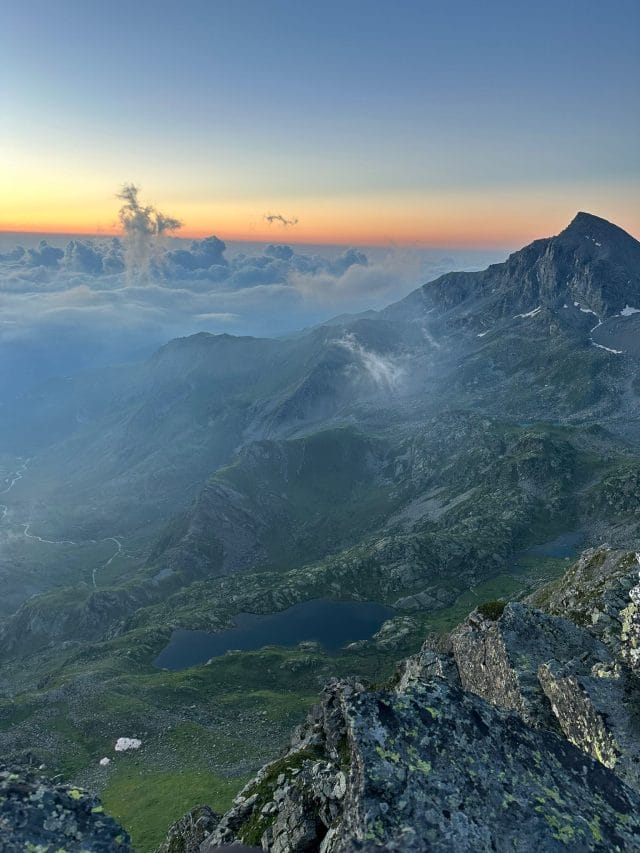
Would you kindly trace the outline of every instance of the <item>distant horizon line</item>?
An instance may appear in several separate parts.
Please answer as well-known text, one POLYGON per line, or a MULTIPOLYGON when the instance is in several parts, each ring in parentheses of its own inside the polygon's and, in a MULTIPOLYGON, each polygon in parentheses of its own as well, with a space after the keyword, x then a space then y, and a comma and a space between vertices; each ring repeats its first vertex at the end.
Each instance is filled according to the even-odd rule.
MULTIPOLYGON (((187 233, 182 231, 174 233, 166 233, 163 238, 171 240, 201 240, 210 237, 215 237, 229 243, 245 243, 332 247, 347 248, 356 246, 364 248, 389 249, 397 248, 407 250, 411 249, 422 250, 495 251, 501 250, 512 251, 526 243, 508 244, 499 241, 463 243, 457 240, 449 242, 429 242, 425 240, 406 240, 387 238, 383 240, 367 239, 361 240, 353 239, 347 242, 342 242, 326 239, 302 239, 283 234, 279 238, 275 235, 263 236, 254 235, 230 236, 210 231, 191 231, 187 233)), ((0 228, 0 236, 17 236, 76 238, 124 238, 127 236, 120 230, 52 230, 12 228, 0 228)), ((524 238, 530 242, 538 237, 524 238)))
MULTIPOLYGON (((212 229, 187 228, 165 233, 164 238, 170 240, 200 240, 214 236, 227 243, 268 244, 286 244, 296 246, 316 246, 342 248, 357 247, 374 249, 513 252, 539 239, 544 239, 560 234, 580 212, 610 222, 636 239, 640 238, 640 228, 618 225, 615 219, 589 212, 588 208, 582 207, 559 224, 555 216, 546 228, 531 221, 517 229, 495 229, 502 235, 463 238, 452 234, 449 238, 443 232, 431 239, 423 238, 414 234, 408 237, 394 237, 388 234, 373 236, 360 235, 347 232, 347 236, 327 237, 326 232, 314 237, 293 227, 279 229, 278 233, 264 231, 218 232, 212 229)), ((21 235, 35 237, 104 239, 125 237, 124 231, 114 222, 107 227, 97 226, 94 230, 86 227, 71 228, 67 226, 51 229, 40 227, 12 227, 0 226, 0 236, 11 236, 19 239, 21 235)))

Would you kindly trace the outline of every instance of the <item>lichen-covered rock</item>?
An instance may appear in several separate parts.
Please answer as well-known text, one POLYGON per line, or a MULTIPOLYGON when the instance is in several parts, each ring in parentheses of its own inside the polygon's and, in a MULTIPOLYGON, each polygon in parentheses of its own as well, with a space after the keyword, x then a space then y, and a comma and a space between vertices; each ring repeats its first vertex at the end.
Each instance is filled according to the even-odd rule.
POLYGON ((230 811, 200 847, 201 853, 219 849, 220 845, 239 841, 252 845, 259 845, 276 853, 304 853, 317 850, 328 828, 340 815, 346 790, 346 777, 337 765, 330 761, 318 760, 320 752, 307 747, 291 752, 282 759, 263 768, 252 782, 241 792, 230 811))
POLYGON ((530 602, 550 613, 565 616, 579 625, 586 627, 606 644, 614 655, 626 661, 634 670, 639 670, 640 628, 640 559, 636 552, 613 550, 605 546, 585 552, 563 577, 542 588, 530 597, 530 602))
POLYGON ((84 791, 72 786, 55 784, 32 771, 0 765, 0 850, 4 853, 60 853, 133 853, 128 834, 110 817, 106 815, 98 799, 84 791))
MULTIPOLYGON (((225 844, 235 841, 238 837, 238 833, 254 815, 254 806, 257 805, 258 798, 257 793, 249 796, 245 795, 248 786, 236 796, 232 807, 221 819, 212 833, 203 840, 200 846, 201 853, 206 853, 210 850, 217 849, 225 844)), ((265 767, 256 775, 255 783, 259 784, 265 774, 265 767)))
POLYGON ((555 724, 551 708, 538 679, 539 666, 549 661, 567 662, 575 658, 582 673, 588 674, 595 665, 609 663, 611 658, 605 646, 588 632, 563 618, 546 614, 539 610, 523 604, 512 602, 505 607, 501 616, 495 620, 486 618, 476 611, 452 633, 453 652, 463 688, 475 693, 496 706, 516 711, 527 723, 554 729, 555 724))
POLYGON ((157 848, 156 853, 199 853, 200 845, 206 837, 214 831, 222 817, 206 806, 197 806, 177 821, 170 827, 165 841, 157 848))
POLYGON ((375 693, 354 681, 332 681, 304 724, 293 732, 289 753, 261 770, 237 797, 233 807, 200 845, 199 853, 210 853, 226 844, 247 843, 275 853, 349 853, 357 851, 505 851, 640 851, 640 687, 633 650, 640 648, 640 590, 637 555, 601 549, 586 554, 562 580, 551 585, 534 600, 553 612, 544 612, 528 603, 492 603, 473 613, 448 639, 427 639, 420 652, 403 662, 387 691, 375 693), (559 615, 565 612, 578 620, 578 625, 559 615))
MULTIPOLYGON (((438 678, 430 684, 424 682, 403 694, 347 690, 340 703, 347 737, 340 762, 308 757, 308 746, 267 767, 245 790, 241 821, 237 806, 232 822, 236 830, 222 838, 218 830, 200 847, 203 853, 235 840, 255 844, 258 832, 262 848, 277 853, 311 851, 346 853, 357 850, 448 851, 554 851, 625 850, 640 849, 640 795, 624 784, 614 773, 554 733, 529 727, 515 714, 502 711, 438 678)), ((335 706, 341 685, 334 685, 331 695, 335 706)))
POLYGON ((590 674, 585 675, 581 667, 573 661, 565 664, 551 662, 541 665, 538 674, 540 683, 564 734, 570 741, 616 772, 628 784, 640 790, 640 695, 637 680, 619 663, 595 666, 590 674))
MULTIPOLYGON (((620 634, 621 650, 621 656, 636 673, 640 672, 640 581, 629 590, 629 601, 620 614, 621 618, 621 630, 620 634)), ((640 558, 636 555, 639 563, 640 558)))
POLYGON ((254 779, 237 796, 232 807, 201 847, 201 853, 217 849, 222 844, 239 840, 247 844, 258 844, 277 853, 302 853, 317 849, 328 829, 339 817, 347 787, 347 773, 350 761, 347 737, 346 703, 366 689, 355 680, 334 681, 325 686, 321 702, 311 710, 305 723, 292 732, 290 751, 282 758, 262 768, 254 779))
POLYGON ((330 850, 349 851, 353 837, 382 846, 394 841, 398 849, 428 851, 559 850, 569 843, 572 850, 621 849, 640 843, 639 827, 627 822, 637 796, 614 776, 552 733, 532 730, 514 715, 504 713, 438 679, 404 696, 365 694, 355 697, 349 711, 353 749, 352 773, 341 835, 330 850))

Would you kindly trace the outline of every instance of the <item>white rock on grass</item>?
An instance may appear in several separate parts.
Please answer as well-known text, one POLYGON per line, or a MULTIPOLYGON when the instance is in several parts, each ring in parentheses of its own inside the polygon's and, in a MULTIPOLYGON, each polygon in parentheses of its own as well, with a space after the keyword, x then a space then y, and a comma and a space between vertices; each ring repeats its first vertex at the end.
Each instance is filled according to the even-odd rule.
POLYGON ((135 750, 139 749, 142 744, 141 740, 134 738, 130 738, 122 737, 117 740, 115 747, 115 752, 121 752, 131 750, 135 750))
POLYGON ((620 316, 628 317, 638 313, 640 313, 640 309, 629 306, 628 302, 623 310, 620 312, 620 316))

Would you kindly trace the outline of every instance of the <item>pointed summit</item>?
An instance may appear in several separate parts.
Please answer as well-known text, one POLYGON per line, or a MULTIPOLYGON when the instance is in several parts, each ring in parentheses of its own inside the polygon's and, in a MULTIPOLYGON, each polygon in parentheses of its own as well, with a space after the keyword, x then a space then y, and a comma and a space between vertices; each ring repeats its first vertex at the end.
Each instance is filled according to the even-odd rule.
POLYGON ((590 240, 593 245, 599 244, 604 246, 606 242, 609 247, 633 247, 640 248, 640 243, 633 237, 621 228, 605 219, 587 212, 579 211, 569 225, 554 239, 562 242, 590 240))
POLYGON ((565 230, 568 230, 574 227, 584 227, 604 225, 621 230, 612 223, 605 219, 589 212, 579 211, 569 225, 565 230))

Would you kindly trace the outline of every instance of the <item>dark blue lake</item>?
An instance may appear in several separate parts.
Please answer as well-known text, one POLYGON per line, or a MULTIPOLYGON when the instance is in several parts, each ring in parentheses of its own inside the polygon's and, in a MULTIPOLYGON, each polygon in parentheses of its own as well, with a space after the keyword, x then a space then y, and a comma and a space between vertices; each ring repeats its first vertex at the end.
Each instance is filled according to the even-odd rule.
POLYGON ((234 627, 217 633, 193 630, 176 629, 168 644, 153 662, 156 667, 177 670, 204 663, 211 658, 223 655, 230 650, 249 651, 259 649, 267 645, 294 646, 303 641, 318 641, 328 653, 335 654, 346 644, 359 640, 369 639, 394 612, 391 608, 377 603, 358 601, 336 601, 319 599, 299 603, 281 612, 264 615, 241 613, 234 618, 234 627))

